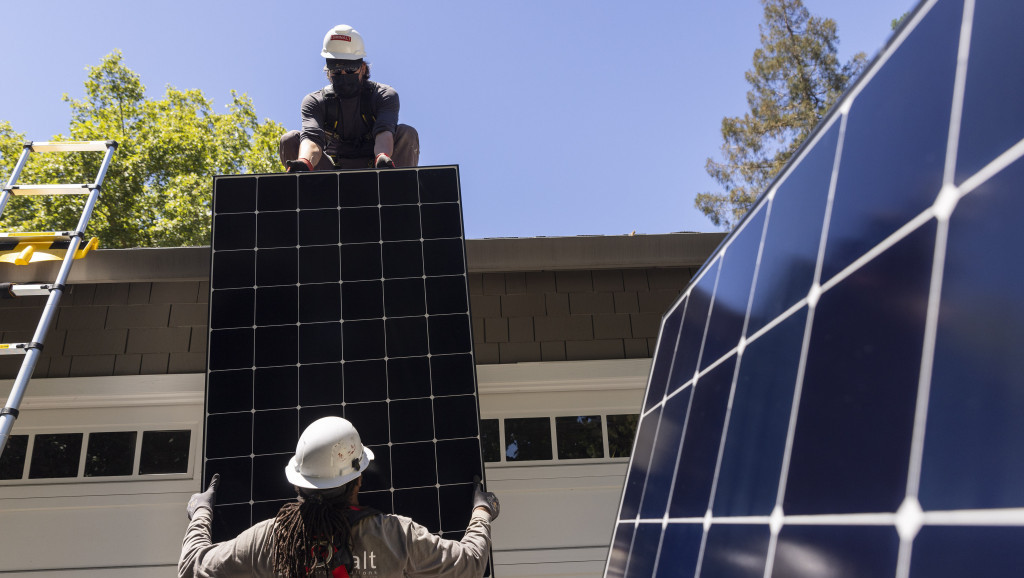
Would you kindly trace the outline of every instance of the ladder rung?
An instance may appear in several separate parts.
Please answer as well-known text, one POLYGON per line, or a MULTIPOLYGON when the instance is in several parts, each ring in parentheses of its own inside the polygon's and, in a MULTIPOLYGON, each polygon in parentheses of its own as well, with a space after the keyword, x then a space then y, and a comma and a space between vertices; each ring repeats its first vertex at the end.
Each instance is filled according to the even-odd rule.
POLYGON ((31 343, 0 343, 0 355, 24 355, 27 351, 31 343))
POLYGON ((4 190, 9 190, 13 195, 57 195, 80 194, 88 194, 92 188, 96 188, 94 184, 48 184, 46 185, 14 185, 4 190))
POLYGON ((34 152, 81 152, 104 151, 110 146, 116 146, 115 141, 64 141, 62 142, 31 142, 25 144, 34 152))
POLYGON ((24 242, 69 241, 71 237, 75 235, 75 231, 48 231, 46 232, 12 232, 0 233, 0 243, 7 243, 5 244, 24 242))
POLYGON ((10 294, 16 297, 31 296, 47 296, 53 289, 55 285, 51 283, 45 284, 22 284, 12 284, 9 290, 10 294))

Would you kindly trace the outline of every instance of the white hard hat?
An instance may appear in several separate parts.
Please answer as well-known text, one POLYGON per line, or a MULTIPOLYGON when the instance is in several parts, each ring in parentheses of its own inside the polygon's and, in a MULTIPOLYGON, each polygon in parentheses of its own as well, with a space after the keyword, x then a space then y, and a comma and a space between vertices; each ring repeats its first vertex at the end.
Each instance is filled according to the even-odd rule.
POLYGON ((358 433, 349 420, 333 416, 319 419, 309 425, 301 435, 298 442, 295 455, 291 458, 285 470, 288 481, 299 487, 315 489, 327 489, 339 487, 360 476, 374 456, 371 450, 363 446, 358 433))
POLYGON ((329 59, 358 60, 366 57, 363 39, 357 31, 348 25, 337 25, 327 32, 323 41, 323 49, 321 56, 329 59))

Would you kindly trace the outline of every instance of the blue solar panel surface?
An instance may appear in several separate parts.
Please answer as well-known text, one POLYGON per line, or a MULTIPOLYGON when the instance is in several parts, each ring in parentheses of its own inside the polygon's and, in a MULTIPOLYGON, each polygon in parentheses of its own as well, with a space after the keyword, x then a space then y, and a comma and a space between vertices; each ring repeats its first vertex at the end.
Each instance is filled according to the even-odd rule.
POLYGON ((256 522, 274 516, 281 505, 296 496, 283 471, 305 426, 322 417, 335 414, 353 422, 376 458, 363 477, 360 503, 388 512, 406 515, 447 538, 460 538, 470 519, 474 476, 483 475, 458 173, 456 166, 411 169, 324 172, 293 174, 220 176, 214 180, 208 382, 203 478, 222 475, 213 525, 215 541, 230 538, 256 522))
POLYGON ((606 567, 606 576, 894 576, 899 578, 1020 575, 1024 565, 1024 363, 1024 269, 1020 266, 1024 232, 1018 221, 1024 213, 1024 39, 1024 4, 1018 2, 934 0, 923 3, 707 264, 665 316, 606 567))

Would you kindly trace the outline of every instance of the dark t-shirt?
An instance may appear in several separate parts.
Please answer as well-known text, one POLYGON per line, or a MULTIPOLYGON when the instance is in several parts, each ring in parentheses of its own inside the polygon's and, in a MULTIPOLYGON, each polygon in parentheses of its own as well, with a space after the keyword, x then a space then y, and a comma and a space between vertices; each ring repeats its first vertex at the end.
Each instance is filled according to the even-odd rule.
POLYGON ((398 122, 399 98, 395 89, 387 85, 368 80, 362 90, 369 92, 368 97, 362 95, 344 99, 336 98, 332 86, 327 86, 306 96, 303 100, 301 108, 302 124, 301 139, 309 139, 319 146, 324 153, 332 157, 343 158, 373 157, 373 138, 381 132, 388 131, 394 133, 398 122), (326 126, 328 116, 327 107, 336 107, 341 105, 336 128, 326 126), (369 103, 370 111, 361 111, 363 102, 369 103))

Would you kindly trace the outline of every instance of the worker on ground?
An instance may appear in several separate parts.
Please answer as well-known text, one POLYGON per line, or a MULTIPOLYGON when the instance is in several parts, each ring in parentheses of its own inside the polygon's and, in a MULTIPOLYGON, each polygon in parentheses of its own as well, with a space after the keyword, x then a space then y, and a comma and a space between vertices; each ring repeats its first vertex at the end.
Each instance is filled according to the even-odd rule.
POLYGON ((298 500, 282 506, 276 518, 258 523, 231 540, 211 544, 212 513, 219 477, 215 474, 207 491, 193 495, 186 508, 190 520, 178 565, 179 577, 283 577, 287 578, 369 576, 380 578, 426 576, 462 578, 483 576, 488 561, 490 546, 490 523, 500 513, 497 497, 477 486, 470 523, 461 541, 445 540, 408 518, 384 513, 357 504, 362 473, 373 458, 373 453, 362 445, 358 432, 349 421, 338 417, 326 417, 313 422, 300 436, 295 453, 284 470, 287 479, 297 488, 298 500))
POLYGON ((417 166, 419 157, 419 134, 411 126, 398 124, 399 96, 393 87, 369 80, 371 67, 364 61, 366 56, 363 39, 357 31, 346 25, 337 25, 324 36, 322 55, 326 60, 325 72, 331 84, 304 97, 301 107, 302 131, 288 131, 281 139, 279 145, 280 157, 288 172, 319 170, 402 167, 417 166))

